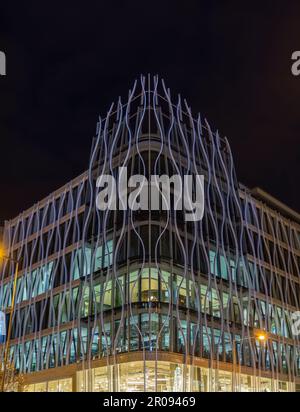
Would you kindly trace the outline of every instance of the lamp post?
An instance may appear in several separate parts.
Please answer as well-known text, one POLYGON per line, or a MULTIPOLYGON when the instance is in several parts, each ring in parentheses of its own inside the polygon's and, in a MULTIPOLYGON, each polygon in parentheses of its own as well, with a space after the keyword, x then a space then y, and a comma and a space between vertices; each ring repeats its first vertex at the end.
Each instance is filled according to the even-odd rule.
MULTIPOLYGON (((239 340, 239 343, 241 343, 245 341, 257 340, 261 342, 262 343, 267 341, 268 337, 266 333, 264 332, 258 332, 256 335, 248 337, 244 337, 243 339, 239 340)), ((235 337, 233 340, 233 367, 232 386, 234 392, 234 390, 236 378, 236 369, 237 365, 236 352, 236 345, 237 341, 235 337)))
POLYGON ((17 283, 19 268, 20 259, 18 260, 11 258, 13 257, 6 256, 3 248, 0 248, 0 259, 3 260, 7 260, 15 263, 15 270, 13 282, 12 301, 11 301, 9 321, 8 330, 6 335, 6 339, 4 352, 3 371, 1 385, 1 392, 4 392, 7 364, 9 353, 11 337, 12 323, 13 314, 15 306, 15 302, 17 286, 17 283))

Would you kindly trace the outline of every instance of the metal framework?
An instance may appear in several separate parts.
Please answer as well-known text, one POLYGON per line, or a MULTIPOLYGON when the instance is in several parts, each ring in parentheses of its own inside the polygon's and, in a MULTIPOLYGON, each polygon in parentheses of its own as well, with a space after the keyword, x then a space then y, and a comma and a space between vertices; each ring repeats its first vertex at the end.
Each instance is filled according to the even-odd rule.
MULTIPOLYGON (((11 256, 16 260, 23 258, 18 280, 16 306, 13 317, 10 358, 18 370, 38 382, 38 370, 46 372, 54 368, 76 365, 77 377, 80 372, 81 386, 77 384, 76 390, 95 390, 90 373, 96 365, 104 369, 104 390, 125 390, 129 388, 122 381, 122 364, 139 361, 142 369, 143 382, 140 387, 145 390, 221 390, 219 374, 232 372, 231 390, 241 390, 241 376, 271 379, 271 390, 278 389, 278 382, 287 382, 294 391, 300 381, 300 360, 299 337, 292 334, 291 314, 300 309, 300 217, 261 191, 251 191, 238 183, 229 142, 212 131, 207 121, 198 116, 194 118, 189 105, 178 96, 175 103, 162 80, 143 77, 132 86, 125 104, 120 100, 111 106, 105 118, 99 118, 87 172, 52 194, 5 225, 4 240, 11 256), (182 210, 141 211, 123 210, 100 212, 95 206, 97 194, 96 179, 100 174, 109 173, 116 177, 120 166, 143 175, 201 174, 205 176, 205 216, 200 222, 186 222, 182 210), (176 365, 170 372, 173 380, 169 386, 160 385, 159 369, 163 362, 176 365), (264 331, 268 338, 263 345, 255 338, 257 331, 264 331), (148 372, 154 370, 152 388, 147 387, 148 372)), ((0 281, 0 308, 10 310, 14 264, 12 260, 4 264, 0 281)), ((253 382, 251 390, 257 389, 253 382)))

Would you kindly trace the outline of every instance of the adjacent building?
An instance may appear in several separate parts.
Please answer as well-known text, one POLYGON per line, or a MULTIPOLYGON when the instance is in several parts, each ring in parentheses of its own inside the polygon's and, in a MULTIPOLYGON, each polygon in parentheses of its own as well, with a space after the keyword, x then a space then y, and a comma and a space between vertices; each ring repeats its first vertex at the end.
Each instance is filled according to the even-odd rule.
MULTIPOLYGON (((20 262, 10 347, 10 360, 24 377, 24 391, 204 391, 300 391, 300 354, 299 337, 293 328, 292 314, 300 310, 300 215, 260 189, 250 190, 238 182, 229 143, 211 128, 200 116, 193 117, 190 107, 179 97, 174 100, 163 82, 156 78, 142 78, 133 85, 126 102, 119 100, 97 124, 87 171, 5 224, 3 238, 10 257, 20 262), (97 178, 104 173, 117 177, 121 167, 126 167, 130 174, 169 176, 191 174, 204 175, 205 211, 201 221, 186 221, 184 210, 166 210, 100 210, 95 206, 98 193, 97 178)), ((4 260, 0 277, 0 310, 10 312, 15 265, 13 260, 4 260)), ((174 190, 169 197, 174 201, 174 190)))

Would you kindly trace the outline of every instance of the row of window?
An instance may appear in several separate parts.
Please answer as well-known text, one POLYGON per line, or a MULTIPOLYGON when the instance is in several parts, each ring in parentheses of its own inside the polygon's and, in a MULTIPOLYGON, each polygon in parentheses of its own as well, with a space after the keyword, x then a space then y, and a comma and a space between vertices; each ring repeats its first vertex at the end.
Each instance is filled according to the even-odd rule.
MULTIPOLYGON (((82 370, 76 373, 76 391, 79 392, 232 392, 277 392, 300 391, 300 384, 295 385, 290 382, 242 374, 238 374, 235 378, 235 384, 233 384, 233 374, 219 369, 211 369, 181 364, 162 361, 155 362, 153 361, 134 361, 136 362, 124 363, 114 366, 106 366, 82 370)), ((72 392, 72 378, 63 378, 65 379, 46 381, 24 386, 24 392, 72 392)))
POLYGON ((122 353, 145 350, 150 351, 160 350, 169 352, 188 353, 195 356, 209 359, 213 358, 225 362, 233 362, 233 347, 236 352, 236 361, 241 364, 262 369, 300 376, 300 352, 298 347, 269 340, 268 344, 262 344, 258 341, 250 346, 248 340, 241 340, 241 335, 234 335, 216 328, 211 328, 204 325, 200 327, 195 323, 184 320, 178 320, 175 316, 170 320, 168 316, 155 313, 145 314, 135 315, 125 319, 122 323, 118 320, 104 323, 103 327, 96 326, 91 329, 82 326, 79 334, 76 328, 22 343, 11 346, 10 355, 15 367, 24 373, 71 364, 88 356, 101 358, 116 353, 122 353))
POLYGON ((57 198, 52 200, 45 206, 35 211, 29 216, 24 219, 19 221, 16 225, 11 228, 11 238, 15 244, 28 237, 47 226, 53 224, 57 219, 62 217, 83 205, 85 201, 85 183, 83 182, 71 190, 63 193, 57 198))
MULTIPOLYGON (((69 263, 70 270, 70 274, 65 273, 64 279, 56 279, 60 268, 57 260, 48 262, 48 263, 20 277, 17 282, 17 295, 16 302, 18 303, 29 300, 42 294, 55 287, 68 282, 71 274, 71 280, 75 280, 89 275, 91 272, 92 260, 94 265, 93 273, 112 264, 112 257, 113 249, 111 240, 104 245, 99 245, 93 255, 92 250, 87 244, 83 251, 81 247, 72 253, 61 259, 63 268, 65 268, 64 263, 69 263)), ((0 307, 6 308, 11 305, 12 293, 12 286, 13 280, 4 284, 0 289, 0 307)))
POLYGON ((226 290, 216 289, 214 285, 208 286, 183 277, 183 276, 154 268, 146 268, 141 271, 136 271, 118 276, 115 280, 94 284, 92 289, 88 283, 83 289, 83 300, 81 308, 81 316, 85 317, 91 315, 98 314, 106 310, 121 307, 130 302, 131 304, 143 302, 153 303, 158 302, 175 304, 184 309, 188 308, 193 311, 200 311, 204 314, 210 315, 216 318, 221 318, 255 328, 265 329, 273 334, 293 339, 291 324, 291 312, 278 306, 259 299, 249 301, 249 296, 245 296, 241 299, 234 295, 230 295, 226 290))
POLYGON ((256 227, 259 226, 260 229, 272 236, 276 236, 282 242, 288 244, 292 243, 292 246, 296 249, 300 249, 300 231, 298 231, 294 228, 289 226, 280 219, 280 215, 278 215, 278 218, 271 215, 269 211, 264 210, 257 208, 255 204, 248 201, 246 206, 246 202, 243 198, 242 203, 244 210, 244 217, 246 222, 256 227))
MULTIPOLYGON (((13 338, 26 335, 37 331, 69 322, 80 317, 85 318, 103 313, 108 317, 111 309, 124 308, 130 303, 133 311, 142 304, 145 311, 150 307, 165 305, 161 310, 166 311, 169 304, 174 305, 173 309, 178 306, 183 311, 189 309, 192 316, 196 319, 200 314, 242 325, 252 328, 263 329, 275 335, 293 339, 291 312, 277 305, 269 303, 257 298, 253 300, 248 294, 238 298, 234 293, 230 296, 229 292, 220 285, 220 289, 213 281, 210 285, 203 284, 198 278, 194 281, 179 274, 172 274, 168 271, 150 267, 139 271, 137 270, 114 277, 106 281, 102 276, 94 278, 92 285, 90 281, 83 282, 80 287, 76 287, 48 297, 16 311, 13 324, 12 333, 13 338)), ((89 266, 84 274, 89 274, 89 266)), ((18 294, 18 298, 26 296, 18 294)), ((102 259, 106 260, 105 254, 102 259)))

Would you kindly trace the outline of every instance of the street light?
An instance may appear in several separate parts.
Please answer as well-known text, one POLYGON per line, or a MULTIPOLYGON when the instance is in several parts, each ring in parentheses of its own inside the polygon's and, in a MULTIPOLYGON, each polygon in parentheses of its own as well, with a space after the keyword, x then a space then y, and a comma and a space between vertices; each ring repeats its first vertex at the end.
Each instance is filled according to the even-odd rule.
MULTIPOLYGON (((239 341, 240 344, 245 341, 257 340, 261 342, 262 343, 266 342, 268 338, 268 335, 263 331, 259 331, 253 336, 248 336, 241 339, 239 341)), ((236 378, 236 368, 237 364, 236 353, 236 345, 237 341, 235 337, 233 340, 233 371, 232 384, 232 388, 234 389, 236 378)), ((240 362, 239 365, 240 367, 240 362)))
POLYGON ((267 338, 266 334, 262 333, 261 333, 257 335, 257 339, 261 341, 266 341, 267 339, 267 338))
POLYGON ((5 347, 4 351, 3 372, 1 384, 1 392, 4 392, 7 364, 8 357, 9 353, 11 336, 13 314, 15 306, 15 300, 17 287, 17 283, 19 268, 20 259, 17 260, 11 257, 6 255, 6 252, 4 246, 0 246, 0 260, 7 260, 15 263, 15 272, 13 282, 13 288, 12 299, 10 309, 8 331, 7 331, 5 347))
POLYGON ((5 251, 3 247, 1 245, 0 248, 0 259, 2 260, 5 256, 5 251))

